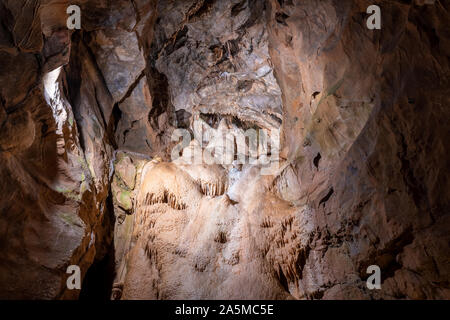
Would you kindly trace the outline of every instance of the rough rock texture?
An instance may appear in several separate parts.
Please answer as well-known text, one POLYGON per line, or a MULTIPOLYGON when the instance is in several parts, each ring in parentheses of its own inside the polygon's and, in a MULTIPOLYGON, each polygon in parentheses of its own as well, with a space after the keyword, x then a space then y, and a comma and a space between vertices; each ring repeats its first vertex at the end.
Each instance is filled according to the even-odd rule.
POLYGON ((130 267, 122 284, 124 298, 280 298, 284 295, 302 299, 395 298, 448 298, 449 247, 448 228, 449 197, 445 175, 449 159, 443 155, 448 125, 441 120, 448 117, 448 26, 448 3, 414 4, 383 1, 383 28, 379 31, 366 29, 366 9, 371 3, 363 1, 268 1, 265 6, 253 1, 176 3, 161 1, 155 36, 155 67, 167 77, 175 110, 191 114, 200 113, 200 119, 213 126, 226 114, 263 127, 277 126, 266 118, 265 114, 280 115, 276 107, 280 85, 283 104, 283 156, 286 160, 276 176, 260 177, 255 167, 243 167, 225 195, 213 192, 213 198, 201 194, 202 187, 195 177, 193 181, 175 181, 164 186, 155 181, 158 177, 183 176, 178 169, 153 169, 147 172, 138 197, 134 235, 138 239, 129 254, 130 267), (382 290, 369 291, 365 284, 366 268, 374 263, 382 269, 382 290), (251 67, 259 52, 267 62, 268 78, 258 78, 258 68, 251 67), (187 192, 183 193, 179 188, 196 182, 187 192), (261 96, 255 84, 254 80, 265 87, 261 96), (277 83, 270 76, 273 67, 277 83))
POLYGON ((328 298, 402 298, 425 299, 449 297, 449 196, 447 175, 449 158, 445 153, 449 124, 443 120, 449 117, 449 25, 449 1, 433 1, 429 4, 382 1, 382 30, 365 29, 365 11, 370 1, 307 1, 270 1, 268 8, 270 31, 271 54, 277 78, 283 93, 284 117, 284 138, 289 166, 279 180, 280 186, 296 184, 296 197, 280 188, 280 195, 297 204, 308 206, 312 212, 313 231, 304 234, 311 239, 304 249, 308 252, 297 276, 300 280, 299 297, 328 298), (373 263, 382 269, 382 290, 370 291, 365 288, 366 268, 373 263))
POLYGON ((231 1, 158 1, 158 21, 155 27, 155 37, 152 48, 152 52, 156 69, 167 77, 170 96, 176 112, 183 110, 195 115, 206 114, 231 115, 245 121, 251 121, 262 127, 278 127, 282 120, 281 93, 273 74, 268 51, 267 31, 265 22, 263 1, 251 1, 251 3, 231 1))
MULTIPOLYGON (((79 3, 83 13, 83 31, 68 31, 66 25, 68 1, 8 1, 0 1, 1 28, 0 33, 0 84, 1 88, 0 123, 0 189, 3 195, 0 205, 0 248, 0 297, 11 299, 19 298, 34 299, 76 299, 81 291, 66 289, 67 265, 80 265, 83 278, 92 264, 102 259, 108 252, 113 239, 114 209, 110 183, 113 171, 113 151, 117 146, 114 138, 118 120, 117 112, 118 94, 134 90, 135 71, 140 74, 145 66, 144 57, 139 62, 135 56, 143 52, 136 40, 125 50, 116 49, 119 65, 124 60, 131 61, 135 67, 126 72, 126 81, 117 81, 119 87, 114 87, 116 76, 113 70, 109 73, 101 68, 106 58, 100 55, 110 48, 99 40, 93 44, 89 41, 98 34, 108 34, 111 28, 119 28, 113 42, 118 43, 123 32, 146 32, 141 41, 147 40, 147 22, 151 22, 151 2, 128 4, 131 11, 112 5, 113 1, 89 1, 89 4, 79 3), (103 45, 98 58, 93 53, 99 43, 103 45), (111 11, 115 21, 109 20, 111 11), (137 15, 143 22, 137 24, 137 15), (102 11, 102 7, 112 9, 102 11)), ((119 96, 128 106, 132 103, 119 96)))
POLYGON ((255 222, 260 220, 253 211, 241 210, 247 207, 237 206, 227 195, 211 196, 203 194, 201 184, 196 182, 191 175, 172 163, 150 162, 144 167, 140 191, 137 197, 137 207, 133 233, 127 260, 126 273, 116 287, 124 288, 121 297, 125 299, 165 299, 188 298, 192 299, 219 298, 240 298, 247 297, 281 299, 289 297, 273 272, 271 264, 262 253, 259 241, 265 238, 254 233, 251 229, 255 222))
MULTIPOLYGON (((0 299, 76 299, 81 291, 66 289, 67 265, 80 265, 85 289, 99 281, 93 270, 105 274, 101 261, 112 260, 114 282, 103 284, 111 299, 450 299, 450 264, 448 155, 450 76, 450 1, 378 1, 382 11, 382 30, 367 29, 367 0, 158 0, 78 0, 82 13, 82 30, 68 31, 66 25, 68 1, 47 1, 0 0, 0 193, 0 299), (248 129, 281 132, 280 168, 262 176, 262 163, 242 164, 235 159, 252 154, 249 141, 237 139, 248 129), (236 147, 227 160, 218 164, 188 163, 194 152, 216 149, 212 159, 224 158, 226 142, 236 147), (368 290, 366 267, 376 264, 382 269, 382 290, 368 290), (178 149, 170 137, 176 128, 186 128, 195 139, 178 149), (170 161, 173 149, 180 158, 170 161)), ((254 153, 276 155, 279 149, 260 147, 254 153)))
POLYGON ((106 128, 103 118, 113 106, 108 99, 109 94, 97 79, 89 58, 77 71, 77 75, 84 80, 71 93, 79 98, 75 104, 69 103, 64 68, 69 62, 71 51, 71 37, 66 28, 65 4, 55 1, 45 1, 40 5, 35 1, 2 1, 0 11, 2 16, 0 73, 2 118, 0 133, 0 189, 3 195, 0 205, 0 247, 0 297, 9 299, 20 298, 76 298, 79 292, 66 290, 66 267, 75 263, 85 272, 95 259, 104 255, 111 240, 110 215, 108 204, 111 146, 107 143, 106 128), (95 90, 99 93, 98 103, 92 97, 95 90))

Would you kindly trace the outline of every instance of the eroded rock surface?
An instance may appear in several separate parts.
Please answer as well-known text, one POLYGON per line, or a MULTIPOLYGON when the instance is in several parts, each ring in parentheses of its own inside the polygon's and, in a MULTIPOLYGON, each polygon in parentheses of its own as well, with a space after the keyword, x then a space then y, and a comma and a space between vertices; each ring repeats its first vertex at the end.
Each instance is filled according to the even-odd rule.
MULTIPOLYGON (((66 6, 54 1, 47 1, 41 7, 37 2, 15 1, 1 1, 1 11, 3 24, 2 39, 8 40, 0 50, 1 54, 2 112, 0 158, 0 189, 4 197, 0 204, 1 253, 0 262, 0 297, 7 299, 35 299, 76 298, 80 291, 69 291, 66 287, 66 269, 68 265, 79 265, 84 274, 93 262, 105 255, 112 238, 108 202, 111 147, 107 141, 106 128, 103 118, 112 107, 107 98, 109 94, 98 79, 90 60, 86 59, 77 71, 77 76, 84 79, 70 92, 78 97, 75 104, 70 103, 64 68, 68 68, 71 52, 70 33, 65 29, 66 19, 66 6), (90 98, 96 90, 99 96, 97 100, 90 98)), ((83 53, 79 53, 79 58, 83 60, 83 53)))
POLYGON ((449 247, 448 229, 449 196, 446 175, 449 159, 443 153, 449 126, 441 121, 448 117, 449 69, 448 25, 449 3, 433 1, 427 4, 416 2, 409 4, 390 1, 381 2, 383 21, 381 30, 370 31, 365 26, 365 11, 369 3, 364 1, 317 1, 269 1, 271 55, 277 78, 283 93, 284 111, 284 138, 289 167, 297 176, 287 172, 279 178, 280 196, 311 208, 314 228, 309 234, 311 241, 305 248, 308 252, 300 273, 300 297, 325 298, 448 298, 449 247), (379 265, 383 275, 382 290, 369 291, 365 286, 366 267, 373 264, 379 265), (296 199, 282 186, 296 184, 296 199), (430 233, 437 236, 433 243, 429 243, 430 233))
MULTIPOLYGON (((169 188, 168 193, 178 199, 188 196, 181 207, 169 209, 171 200, 138 204, 136 229, 151 232, 135 243, 129 258, 133 266, 124 282, 124 298, 270 298, 286 296, 303 299, 442 298, 448 297, 448 224, 448 197, 445 174, 448 161, 435 162, 430 152, 442 153, 448 126, 443 131, 435 130, 439 119, 448 117, 444 105, 448 104, 448 53, 445 21, 448 17, 448 4, 407 4, 382 2, 384 27, 380 31, 367 29, 365 10, 369 4, 362 1, 302 1, 268 1, 264 7, 252 1, 206 2, 191 3, 162 2, 155 34, 155 67, 167 77, 174 108, 194 115, 192 119, 204 121, 212 127, 212 135, 224 125, 223 116, 231 114, 244 122, 255 123, 262 127, 276 127, 264 115, 282 115, 277 111, 278 91, 282 99, 283 161, 278 174, 262 178, 252 166, 241 168, 224 195, 214 193, 212 198, 199 195, 177 194, 179 186, 169 188), (372 291, 366 288, 366 267, 374 264, 380 266, 383 276, 382 291, 372 291), (252 67, 258 53, 264 56, 263 69, 274 72, 276 80, 257 76, 259 68, 252 67), (208 249, 197 251, 220 229, 216 244, 210 240, 208 249), (273 94, 268 101, 258 95, 258 84, 265 85, 264 95, 273 94), (196 283, 197 279, 216 279, 212 288, 208 282, 196 283), (440 234, 438 241, 430 243, 430 233, 440 234), (140 287, 136 275, 150 280, 140 287), (228 265, 231 248, 235 250, 232 266, 228 265), (256 121, 252 113, 256 104, 260 109, 256 121), (196 228, 205 221, 212 223, 210 227, 196 228), (219 206, 215 203, 202 204, 209 201, 223 201, 219 206), (235 42, 242 51, 233 52, 235 42), (243 272, 250 281, 242 283, 243 272), (426 55, 426 62, 418 62, 426 55), (215 221, 217 213, 222 221, 215 221)), ((150 171, 144 179, 151 180, 162 174, 150 171)), ((195 150, 195 143, 186 149, 195 150)))

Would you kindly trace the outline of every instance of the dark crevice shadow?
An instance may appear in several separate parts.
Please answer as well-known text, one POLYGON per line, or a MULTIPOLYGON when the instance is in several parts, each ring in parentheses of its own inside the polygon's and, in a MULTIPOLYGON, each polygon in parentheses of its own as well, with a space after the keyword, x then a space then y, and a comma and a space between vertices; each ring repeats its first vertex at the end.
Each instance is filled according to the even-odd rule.
POLYGON ((114 251, 114 247, 111 245, 110 249, 107 255, 101 260, 93 263, 93 264, 88 270, 83 281, 79 297, 80 300, 86 300, 105 301, 110 300, 112 292, 112 286, 114 278, 114 262, 115 258, 114 251))
POLYGON ((114 236, 114 230, 115 220, 114 209, 111 190, 106 201, 107 210, 104 224, 109 224, 105 231, 107 239, 109 238, 109 243, 106 254, 101 258, 97 260, 91 265, 86 274, 83 281, 79 297, 79 300, 106 301, 111 299, 112 292, 115 275, 115 259, 114 236))

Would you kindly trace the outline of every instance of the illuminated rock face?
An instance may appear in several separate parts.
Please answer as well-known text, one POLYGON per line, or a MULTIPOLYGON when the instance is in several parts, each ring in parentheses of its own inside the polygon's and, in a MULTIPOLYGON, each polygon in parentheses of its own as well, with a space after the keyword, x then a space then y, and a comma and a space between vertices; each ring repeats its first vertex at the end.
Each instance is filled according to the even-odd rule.
MULTIPOLYGON (((263 215, 268 211, 264 204, 256 207, 250 205, 265 195, 265 186, 259 185, 265 182, 249 180, 248 188, 255 190, 246 194, 249 200, 238 203, 231 201, 226 194, 210 196, 202 192, 202 184, 193 179, 189 173, 171 163, 155 163, 150 162, 144 170, 137 201, 132 239, 126 261, 126 270, 119 283, 123 289, 122 299, 227 299, 244 297, 282 299, 289 297, 273 270, 276 258, 274 251, 269 254, 274 260, 268 260, 264 253, 265 248, 271 246, 263 227, 263 215)), ((288 213, 293 215, 298 211, 278 199, 271 199, 270 213, 277 215, 271 228, 280 233, 286 232, 287 238, 293 236, 292 226, 277 224, 281 215, 285 220, 288 213)), ((204 177, 208 176, 208 168, 202 168, 204 177)), ((286 260, 286 269, 291 268, 290 262, 286 260)))
POLYGON ((449 67, 450 45, 448 27, 450 4, 446 1, 382 2, 382 30, 369 30, 366 26, 368 1, 190 0, 79 1, 83 16, 82 31, 67 31, 65 1, 0 1, 0 211, 0 298, 76 299, 81 291, 66 289, 67 265, 80 265, 86 289, 100 274, 90 274, 108 260, 114 270, 103 295, 116 299, 334 299, 404 298, 421 299, 449 298, 449 197, 448 169, 449 67), (257 153, 280 154, 278 169, 267 174, 259 164, 239 163, 239 156, 250 156, 248 141, 235 139, 252 129, 259 134, 261 128, 270 133, 281 131, 281 150, 258 148, 257 153), (188 159, 199 150, 215 149, 214 160, 227 156, 221 134, 236 148, 227 163, 188 163, 188 159), (381 291, 366 288, 367 266, 379 265, 382 277, 381 291), (177 142, 170 139, 176 128, 185 128, 193 140, 178 150, 176 162, 171 157, 177 142))

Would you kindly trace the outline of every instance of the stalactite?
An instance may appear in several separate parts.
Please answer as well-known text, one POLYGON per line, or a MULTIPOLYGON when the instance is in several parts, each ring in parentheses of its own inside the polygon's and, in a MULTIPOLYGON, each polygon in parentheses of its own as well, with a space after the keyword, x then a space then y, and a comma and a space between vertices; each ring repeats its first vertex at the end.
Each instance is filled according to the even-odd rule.
POLYGON ((213 182, 207 182, 203 180, 200 179, 196 181, 200 186, 201 191, 203 195, 214 197, 220 196, 224 194, 228 187, 226 182, 225 182, 221 180, 217 180, 213 182))
POLYGON ((157 204, 167 204, 172 208, 176 210, 183 210, 187 208, 187 205, 173 193, 169 191, 164 189, 162 192, 156 194, 154 193, 147 193, 144 199, 141 203, 140 201, 140 206, 151 206, 157 204))
POLYGON ((267 236, 268 240, 261 248, 261 252, 270 264, 274 267, 275 275, 280 281, 284 285, 291 283, 298 283, 302 278, 303 268, 310 250, 309 243, 301 242, 302 237, 298 236, 301 231, 298 221, 295 215, 289 215, 278 219, 274 217, 265 217, 260 224, 267 236))

